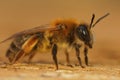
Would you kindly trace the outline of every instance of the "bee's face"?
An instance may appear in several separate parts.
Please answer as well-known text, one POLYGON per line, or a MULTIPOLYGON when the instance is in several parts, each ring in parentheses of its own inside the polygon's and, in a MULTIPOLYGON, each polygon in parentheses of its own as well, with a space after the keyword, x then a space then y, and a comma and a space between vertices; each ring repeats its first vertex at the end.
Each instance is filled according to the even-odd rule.
POLYGON ((90 47, 91 48, 92 48, 93 40, 93 36, 90 30, 91 29, 87 27, 89 26, 87 25, 82 24, 80 25, 76 28, 76 34, 79 39, 83 41, 84 41, 84 43, 90 47))

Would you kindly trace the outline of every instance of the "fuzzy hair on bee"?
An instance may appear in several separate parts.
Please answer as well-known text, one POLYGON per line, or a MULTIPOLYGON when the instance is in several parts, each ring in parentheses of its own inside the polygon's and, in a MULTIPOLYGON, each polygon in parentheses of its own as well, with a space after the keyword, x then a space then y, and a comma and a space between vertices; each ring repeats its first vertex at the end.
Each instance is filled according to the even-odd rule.
POLYGON ((29 57, 28 61, 30 62, 35 55, 37 50, 40 52, 38 53, 45 52, 50 52, 52 53, 52 57, 56 67, 56 69, 58 69, 57 52, 59 47, 64 48, 65 51, 64 52, 66 56, 66 60, 68 65, 70 65, 69 56, 69 52, 68 52, 70 48, 72 48, 76 51, 76 55, 78 60, 79 65, 83 68, 84 67, 82 64, 80 56, 80 49, 83 44, 84 46, 85 64, 88 65, 88 55, 87 57, 88 52, 88 48, 92 48, 93 44, 93 35, 91 30, 98 22, 110 14, 108 13, 98 19, 93 25, 93 23, 95 16, 95 14, 92 15, 92 18, 90 24, 83 23, 79 23, 76 21, 72 19, 64 20, 66 19, 61 19, 57 20, 50 24, 43 25, 30 29, 19 32, 15 34, 14 34, 8 38, 1 42, 0 43, 3 43, 7 41, 8 40, 13 39, 13 40, 10 45, 10 46, 6 52, 6 56, 12 65, 13 64, 17 62, 20 62, 25 56, 29 55, 29 57))

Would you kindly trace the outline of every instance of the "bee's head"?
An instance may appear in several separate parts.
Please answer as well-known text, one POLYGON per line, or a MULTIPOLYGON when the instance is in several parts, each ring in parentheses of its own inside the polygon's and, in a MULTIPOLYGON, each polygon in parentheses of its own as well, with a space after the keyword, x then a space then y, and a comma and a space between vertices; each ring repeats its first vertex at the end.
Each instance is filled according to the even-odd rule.
POLYGON ((92 48, 93 41, 93 37, 92 33, 88 27, 88 25, 84 24, 80 24, 76 29, 76 33, 77 37, 81 40, 87 45, 91 48, 92 48))
POLYGON ((93 24, 93 23, 95 16, 94 14, 93 14, 90 25, 84 24, 77 25, 79 26, 76 28, 76 33, 77 37, 81 40, 87 45, 91 48, 92 48, 93 42, 93 35, 91 31, 91 28, 95 26, 100 20, 109 15, 109 13, 107 13, 107 14, 101 17, 93 24))

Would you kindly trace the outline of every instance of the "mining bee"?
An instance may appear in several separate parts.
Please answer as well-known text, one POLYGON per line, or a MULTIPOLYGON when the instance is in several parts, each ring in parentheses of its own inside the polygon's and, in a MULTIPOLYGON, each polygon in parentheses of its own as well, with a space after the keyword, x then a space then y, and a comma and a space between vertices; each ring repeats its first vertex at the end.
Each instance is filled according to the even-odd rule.
POLYGON ((90 24, 83 23, 79 23, 75 21, 70 19, 71 20, 64 20, 66 19, 57 20, 54 22, 50 24, 43 25, 30 29, 19 32, 15 34, 14 34, 8 38, 1 42, 0 43, 2 43, 8 40, 13 39, 13 41, 11 43, 9 48, 6 53, 6 57, 9 59, 10 63, 14 64, 15 63, 19 61, 24 57, 27 55, 29 55, 29 57, 28 61, 32 61, 31 60, 34 56, 36 53, 36 51, 43 52, 50 51, 52 53, 52 57, 56 67, 57 70, 58 68, 57 54, 58 48, 64 48, 64 51, 66 55, 66 59, 68 64, 70 64, 69 59, 69 52, 68 52, 70 48, 74 49, 76 51, 76 55, 80 66, 83 67, 81 62, 80 53, 80 49, 83 44, 84 46, 85 64, 88 65, 88 58, 87 56, 88 52, 88 48, 92 48, 93 42, 93 35, 91 31, 91 27, 92 29, 98 22, 110 14, 108 13, 98 19, 93 25, 93 23, 95 16, 95 14, 93 14, 91 20, 90 24))

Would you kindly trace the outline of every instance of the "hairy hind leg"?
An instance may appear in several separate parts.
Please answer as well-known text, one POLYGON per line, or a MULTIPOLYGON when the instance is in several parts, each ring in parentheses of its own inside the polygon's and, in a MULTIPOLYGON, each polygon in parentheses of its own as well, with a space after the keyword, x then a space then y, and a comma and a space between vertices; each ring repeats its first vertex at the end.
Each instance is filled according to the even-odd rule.
POLYGON ((31 53, 28 59, 28 63, 32 63, 31 62, 33 58, 36 54, 36 52, 34 51, 32 52, 31 53))
POLYGON ((24 51, 22 49, 21 51, 16 54, 18 55, 15 55, 15 57, 11 63, 13 64, 16 63, 16 62, 21 60, 25 55, 24 51))

